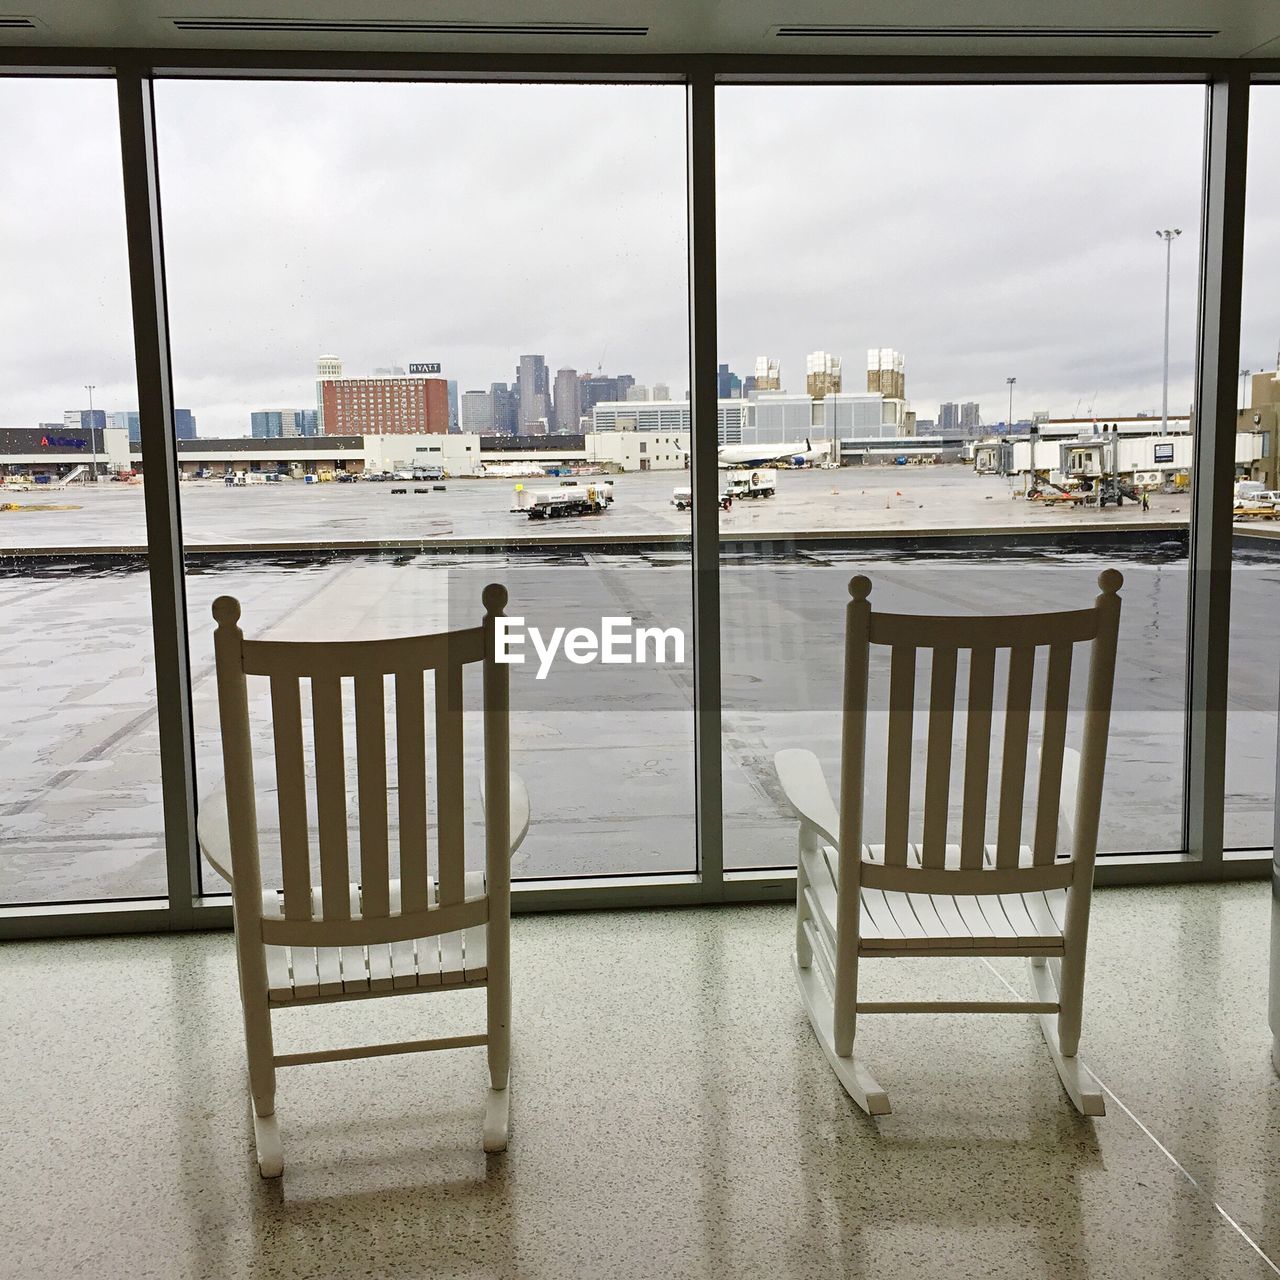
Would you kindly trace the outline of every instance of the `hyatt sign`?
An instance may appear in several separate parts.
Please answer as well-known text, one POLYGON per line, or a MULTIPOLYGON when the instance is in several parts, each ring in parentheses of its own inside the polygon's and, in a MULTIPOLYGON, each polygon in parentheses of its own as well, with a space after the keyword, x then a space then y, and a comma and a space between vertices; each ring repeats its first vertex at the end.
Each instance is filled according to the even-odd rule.
POLYGON ((441 373, 441 364, 437 362, 430 363, 410 363, 408 367, 408 371, 410 375, 437 374, 441 373))

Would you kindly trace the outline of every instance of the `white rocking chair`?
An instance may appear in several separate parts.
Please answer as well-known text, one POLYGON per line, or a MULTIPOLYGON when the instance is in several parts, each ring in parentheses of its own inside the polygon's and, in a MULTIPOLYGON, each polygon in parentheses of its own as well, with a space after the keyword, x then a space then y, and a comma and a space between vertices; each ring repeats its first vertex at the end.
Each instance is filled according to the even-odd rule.
POLYGON ((807 750, 784 750, 775 757, 779 780, 800 823, 794 965, 803 1000, 821 1045, 844 1088, 868 1114, 888 1114, 889 1100, 854 1049, 858 1013, 961 1012, 1036 1013, 1063 1086, 1082 1115, 1104 1115, 1104 1098, 1078 1063, 1088 921, 1113 684, 1122 574, 1110 568, 1098 576, 1100 594, 1091 608, 1026 616, 934 617, 871 612, 869 578, 851 579, 847 623, 840 812, 831 799, 817 757, 807 750), (858 999, 858 962, 872 956, 1027 956, 1034 1000, 1002 1002, 871 1002, 858 999), (863 845, 863 824, 870 646, 891 647, 884 845, 863 845), (922 829, 919 844, 909 842, 913 715, 917 653, 931 653, 922 829), (968 686, 960 843, 947 844, 957 665, 959 655, 967 654, 968 686), (1047 650, 1034 834, 1030 848, 1021 843, 1036 653, 1047 650), (995 846, 985 844, 996 661, 1000 649, 1008 650, 1001 776, 995 846), (1080 753, 1065 746, 1072 656, 1077 643, 1091 644, 1080 753), (1060 831, 1070 853, 1058 855, 1060 831), (1075 810, 1069 826, 1063 810, 1075 810))
POLYGON ((482 594, 487 614, 477 627, 426 636, 351 642, 245 641, 239 625, 240 603, 227 595, 214 601, 215 645, 226 804, 202 804, 199 843, 212 864, 232 885, 238 963, 258 1161, 266 1178, 281 1174, 284 1159, 274 1104, 277 1067, 479 1045, 487 1045, 490 1082, 483 1127, 484 1150, 505 1150, 508 1138, 510 1031, 509 935, 510 858, 529 828, 528 798, 521 780, 509 772, 508 667, 495 661, 494 628, 508 597, 504 587, 490 584, 482 594), (271 1022, 272 1009, 467 987, 487 989, 487 1033, 307 1053, 275 1054, 271 1022), (263 893, 248 698, 248 676, 269 677, 283 890, 263 893), (483 664, 485 871, 467 873, 464 859, 463 668, 476 661, 483 664), (346 762, 343 737, 343 681, 353 680, 359 875, 349 870, 346 762), (313 882, 301 694, 302 682, 309 681, 313 723, 319 885, 313 882), (437 872, 429 873, 425 672, 434 672, 434 709, 437 872), (399 876, 392 878, 388 816, 387 677, 393 682, 399 876))

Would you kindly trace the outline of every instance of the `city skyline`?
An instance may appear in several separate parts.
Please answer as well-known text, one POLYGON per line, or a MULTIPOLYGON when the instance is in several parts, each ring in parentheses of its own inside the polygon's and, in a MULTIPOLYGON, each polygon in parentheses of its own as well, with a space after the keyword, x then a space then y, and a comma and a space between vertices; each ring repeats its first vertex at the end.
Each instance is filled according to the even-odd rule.
MULTIPOLYGON (((511 380, 520 354, 543 352, 549 371, 628 368, 641 384, 688 387, 683 91, 673 86, 341 85, 161 81, 156 90, 176 397, 201 418, 201 435, 244 434, 263 406, 307 407, 316 354, 339 350, 351 371, 436 360, 461 392, 511 380), (539 155, 539 178, 511 202, 509 160, 524 148, 539 155), (331 192, 334 175, 359 176, 331 192)), ((784 388, 800 391, 807 352, 829 350, 858 372, 865 349, 885 344, 907 353, 908 399, 922 418, 946 402, 979 401, 988 420, 1004 419, 1004 379, 1017 376, 1014 416, 1144 412, 1159 404, 1163 256, 1151 231, 1165 224, 1188 230, 1174 252, 1170 408, 1183 410, 1191 398, 1203 88, 1179 86, 729 88, 721 91, 718 149, 721 360, 745 380, 762 352, 780 360, 784 388)), ((114 94, 109 83, 17 80, 0 85, 0 117, 23 122, 5 138, 12 186, 2 214, 8 287, 0 304, 0 425, 31 425, 85 404, 84 383, 95 384, 94 404, 121 411, 135 406, 114 94)), ((1274 368, 1280 304, 1266 284, 1280 264, 1279 180, 1252 164, 1242 367, 1274 368)), ((1255 148, 1280 124, 1280 93, 1254 93, 1255 148)))

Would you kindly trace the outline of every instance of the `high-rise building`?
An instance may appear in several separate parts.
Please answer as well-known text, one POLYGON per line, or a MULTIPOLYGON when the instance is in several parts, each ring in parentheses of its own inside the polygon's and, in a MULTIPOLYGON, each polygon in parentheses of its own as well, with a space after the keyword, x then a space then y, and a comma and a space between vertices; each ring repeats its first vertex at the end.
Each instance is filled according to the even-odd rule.
POLYGON ((978 402, 965 402, 960 406, 959 415, 959 426, 965 432, 971 434, 977 434, 980 426, 980 414, 978 402))
POLYGON ((107 426, 106 414, 104 410, 96 409, 70 410, 64 411, 63 426, 67 429, 94 429, 100 432, 107 426))
MULTIPOLYGON (((130 443, 139 443, 141 438, 139 410, 111 412, 106 415, 106 426, 127 430, 130 443)), ((175 437, 181 440, 197 439, 195 416, 187 409, 174 409, 175 437)))
POLYGON ((753 391, 781 391, 780 368, 780 362, 765 355, 756 356, 753 391))
POLYGON ((447 434, 449 412, 447 386, 443 378, 410 376, 381 378, 341 378, 324 380, 322 384, 323 435, 447 434))
POLYGON ((460 432, 460 410, 458 384, 456 380, 450 379, 447 383, 447 390, 449 410, 449 423, 448 428, 450 432, 460 432))
POLYGON ((317 359, 316 370, 316 410, 320 433, 325 434, 328 430, 324 418, 323 383, 327 380, 336 380, 342 377, 343 368, 341 359, 334 355, 323 355, 317 359))
POLYGON ((495 432, 494 411, 494 399, 492 393, 481 390, 472 390, 463 394, 461 401, 461 430, 468 433, 491 434, 495 432))
POLYGON ((493 431, 497 434, 514 435, 518 433, 518 399, 516 389, 504 383, 493 383, 489 389, 492 403, 493 431))
POLYGON ((564 368, 557 371, 554 389, 554 425, 556 433, 575 434, 580 431, 581 407, 580 382, 577 370, 570 368, 564 368))
POLYGON ((952 433, 958 429, 960 422, 960 406, 955 402, 944 402, 939 405, 937 424, 939 431, 943 433, 952 433))
POLYGON ((841 359, 824 351, 815 351, 806 357, 806 392, 815 399, 822 399, 829 393, 838 393, 842 391, 841 359))
POLYGON ((659 383, 654 383, 652 389, 652 399, 655 401, 669 401, 671 397, 669 384, 659 383))
POLYGON ((634 376, 627 374, 612 376, 606 376, 602 374, 592 375, 587 374, 580 379, 580 399, 581 413, 585 416, 589 416, 595 404, 602 403, 625 402, 628 398, 628 393, 635 385, 634 376))
POLYGON ((867 392, 878 392, 888 399, 905 399, 904 356, 893 348, 874 348, 867 351, 867 392))
POLYGON ((119 411, 109 412, 106 416, 106 427, 127 430, 129 443, 140 443, 140 413, 136 411, 119 411))
POLYGON ((521 434, 545 434, 551 419, 551 401, 548 370, 543 355, 521 355, 517 373, 517 391, 519 399, 519 421, 521 434))
POLYGON ((650 388, 644 385, 638 384, 628 388, 625 397, 626 401, 649 401, 654 398, 651 394, 650 388))
POLYGON ((318 435, 318 416, 315 410, 297 410, 283 409, 271 411, 255 411, 251 413, 251 435, 256 438, 292 438, 318 435))
POLYGON ((717 377, 717 395, 719 399, 739 398, 742 393, 742 385, 740 377, 735 373, 731 371, 728 364, 718 364, 717 377))

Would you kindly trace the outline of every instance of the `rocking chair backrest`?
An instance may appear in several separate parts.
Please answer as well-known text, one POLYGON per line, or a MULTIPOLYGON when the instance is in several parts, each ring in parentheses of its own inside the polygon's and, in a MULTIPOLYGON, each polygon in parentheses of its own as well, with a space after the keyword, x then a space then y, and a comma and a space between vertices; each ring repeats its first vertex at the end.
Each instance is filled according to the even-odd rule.
POLYGON ((245 641, 239 626, 240 604, 225 596, 214 602, 216 663, 237 928, 256 922, 264 944, 297 946, 361 946, 435 936, 505 916, 509 895, 509 669, 496 661, 493 628, 507 601, 506 589, 493 583, 482 592, 486 615, 477 627, 425 636, 350 642, 245 641), (262 918, 262 895, 248 687, 250 675, 269 679, 283 884, 283 918, 262 918), (465 896, 463 717, 463 668, 483 663, 486 894, 469 900, 465 896), (428 743, 424 679, 431 672, 434 688, 437 894, 428 894, 428 743), (348 838, 344 685, 349 680, 353 692, 358 812, 358 862, 352 867, 348 838), (394 763, 398 816, 399 907, 393 910, 388 801, 387 679, 392 682, 394 763), (311 700, 319 886, 313 884, 302 704, 304 682, 311 700))
POLYGON ((1064 887, 1078 874, 1092 876, 1113 685, 1122 575, 1110 568, 1098 576, 1100 592, 1092 608, 1012 616, 943 617, 872 612, 869 579, 859 574, 849 584, 841 780, 841 872, 869 887, 908 892, 1001 893, 1064 887), (873 644, 890 648, 890 663, 883 863, 862 858, 870 654, 873 644), (1070 862, 1059 861, 1057 849, 1072 660, 1076 645, 1091 645, 1070 862), (931 654, 921 830, 917 857, 910 856, 911 777, 917 656, 923 649, 931 654), (946 857, 958 663, 967 654, 968 679, 958 863, 946 857), (1040 650, 1046 652, 1043 719, 1030 861, 1021 855, 1035 671, 1040 650), (994 858, 987 855, 986 828, 998 651, 1008 650, 994 858))

